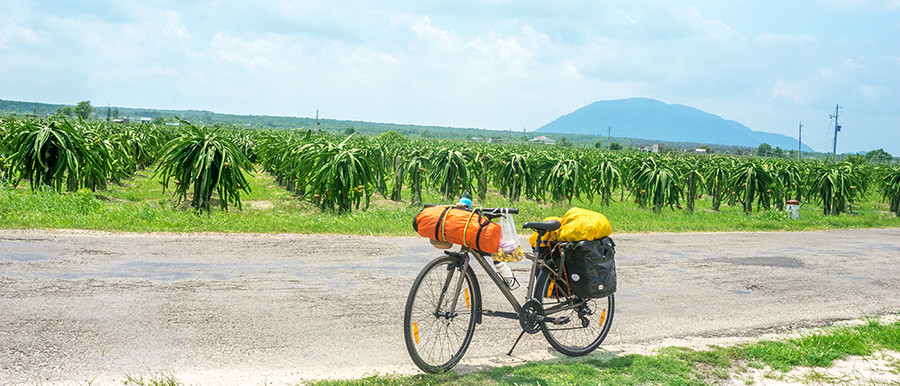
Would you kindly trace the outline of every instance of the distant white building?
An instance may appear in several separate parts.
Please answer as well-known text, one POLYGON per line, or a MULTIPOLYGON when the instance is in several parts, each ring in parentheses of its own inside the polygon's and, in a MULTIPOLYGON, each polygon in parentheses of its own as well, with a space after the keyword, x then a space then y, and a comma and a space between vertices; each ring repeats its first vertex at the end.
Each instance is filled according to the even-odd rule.
POLYGON ((549 138, 545 136, 537 136, 530 140, 529 141, 529 142, 536 143, 541 143, 547 145, 553 145, 557 142, 553 139, 549 138))
POLYGON ((644 152, 647 152, 658 153, 662 147, 660 144, 653 144, 653 145, 641 147, 637 150, 644 152))

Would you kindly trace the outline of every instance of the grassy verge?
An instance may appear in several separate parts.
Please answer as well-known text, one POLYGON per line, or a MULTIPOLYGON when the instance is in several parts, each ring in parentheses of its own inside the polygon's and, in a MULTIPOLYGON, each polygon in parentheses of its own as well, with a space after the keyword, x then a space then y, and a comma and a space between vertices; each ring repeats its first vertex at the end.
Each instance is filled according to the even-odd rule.
MULTIPOLYGON (((876 380, 866 378, 866 374, 852 374, 828 375, 825 370, 837 361, 853 356, 872 357, 887 351, 900 352, 900 322, 882 323, 876 318, 868 318, 862 325, 825 328, 802 334, 796 338, 762 341, 730 347, 717 347, 707 350, 696 350, 679 347, 670 347, 659 350, 655 355, 619 355, 601 350, 583 358, 569 358, 529 363, 524 365, 500 367, 468 374, 445 373, 436 375, 424 374, 409 376, 385 375, 372 375, 361 379, 304 381, 303 384, 324 386, 337 385, 600 385, 713 385, 728 382, 751 384, 758 382, 786 381, 800 383, 826 382, 831 383, 878 384, 876 380), (797 374, 787 376, 792 370, 797 374)), ((180 383, 173 375, 146 379, 130 376, 125 384, 146 385, 175 385, 180 383)), ((889 358, 885 366, 879 369, 900 382, 900 360, 895 356, 889 358)))
MULTIPOLYGON (((873 318, 860 326, 827 328, 790 339, 766 341, 729 347, 718 347, 703 351, 677 347, 668 347, 651 356, 637 355, 613 356, 608 353, 598 353, 582 359, 565 359, 532 363, 518 366, 496 368, 487 371, 461 375, 451 374, 406 376, 373 376, 358 380, 318 381, 312 385, 436 385, 447 384, 480 385, 524 385, 580 385, 584 384, 621 385, 663 384, 696 385, 718 384, 728 380, 741 379, 751 369, 765 369, 765 378, 779 379, 790 370, 798 368, 827 368, 836 361, 851 356, 871 356, 882 350, 900 351, 900 322, 884 324, 873 318)), ((890 363, 894 373, 900 376, 900 363, 890 363)))
MULTIPOLYGON (((375 195, 369 209, 342 214, 321 211, 313 205, 302 201, 276 185, 267 174, 257 173, 248 177, 252 193, 243 197, 244 209, 214 210, 208 214, 197 214, 183 204, 178 206, 157 180, 142 174, 99 192, 82 191, 73 193, 32 192, 24 188, 0 188, 0 228, 84 229, 141 232, 167 231, 176 232, 334 233, 372 235, 414 235, 410 222, 420 208, 408 206, 408 201, 394 202, 375 195)), ((812 205, 803 206, 800 220, 790 220, 784 211, 772 210, 746 215, 737 207, 724 206, 720 212, 711 212, 709 198, 700 199, 695 213, 665 209, 658 213, 640 208, 630 200, 612 202, 610 206, 601 206, 598 200, 567 203, 541 203, 525 200, 512 203, 496 194, 490 194, 479 206, 506 206, 519 208, 522 214, 516 218, 518 222, 537 221, 549 216, 560 216, 572 205, 603 212, 610 220, 616 233, 643 232, 810 230, 852 228, 900 227, 900 219, 887 211, 886 204, 879 203, 877 195, 871 194, 853 208, 856 214, 833 216, 822 215, 819 207, 812 205)), ((443 203, 441 197, 426 193, 425 202, 443 203)))

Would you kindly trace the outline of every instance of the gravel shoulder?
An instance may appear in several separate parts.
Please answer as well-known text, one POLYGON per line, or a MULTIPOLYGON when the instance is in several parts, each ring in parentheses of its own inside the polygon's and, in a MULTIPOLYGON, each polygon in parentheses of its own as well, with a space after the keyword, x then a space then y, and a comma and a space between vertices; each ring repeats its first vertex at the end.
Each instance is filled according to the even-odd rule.
MULTIPOLYGON (((305 379, 356 377, 374 373, 417 373, 404 348, 401 319, 404 302, 413 279, 426 262, 440 254, 423 238, 328 235, 186 234, 143 234, 76 231, 0 230, 0 384, 120 383, 124 376, 165 371, 188 383, 219 384, 252 383, 295 383, 305 379)), ((777 332, 877 314, 900 312, 900 228, 799 232, 656 233, 615 235, 619 285, 613 329, 597 355, 648 351, 666 345, 696 346, 735 343, 777 332)), ((505 355, 518 334, 517 322, 486 317, 458 369, 464 371, 557 356, 539 334, 524 337, 512 356, 505 355)), ((485 307, 505 311, 510 307, 489 282, 481 280, 485 307)), ((520 281, 527 277, 526 263, 513 264, 520 281)))

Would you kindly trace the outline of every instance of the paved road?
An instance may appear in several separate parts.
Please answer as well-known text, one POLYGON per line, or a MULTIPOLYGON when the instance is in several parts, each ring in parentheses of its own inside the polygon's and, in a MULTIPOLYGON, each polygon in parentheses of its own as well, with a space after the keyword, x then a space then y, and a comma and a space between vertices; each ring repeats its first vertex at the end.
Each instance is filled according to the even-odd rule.
MULTIPOLYGON (((0 384, 119 383, 126 374, 146 376, 163 370, 188 383, 295 383, 303 379, 358 376, 375 372, 416 373, 403 345, 401 314, 409 286, 420 268, 438 253, 422 238, 301 235, 125 234, 82 231, 40 231, 0 230, 0 384)), ((693 342, 726 342, 770 332, 875 314, 900 312, 900 228, 809 232, 637 234, 612 235, 617 243, 619 289, 612 333, 596 355, 693 342)), ((458 369, 465 370, 555 356, 540 334, 525 337, 511 358, 504 355, 517 336, 517 322, 488 317, 476 332, 472 346, 458 369)), ((485 308, 504 309, 505 300, 484 282, 485 308)), ((522 262, 513 269, 524 279, 526 267, 522 262)))

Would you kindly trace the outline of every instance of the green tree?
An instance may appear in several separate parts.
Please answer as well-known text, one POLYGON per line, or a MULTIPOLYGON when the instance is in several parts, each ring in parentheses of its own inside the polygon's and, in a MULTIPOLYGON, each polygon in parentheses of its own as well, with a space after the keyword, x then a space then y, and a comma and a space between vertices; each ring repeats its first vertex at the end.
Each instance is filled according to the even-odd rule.
POLYGON ((558 142, 557 144, 560 146, 565 147, 571 147, 572 145, 572 143, 568 141, 566 137, 562 137, 558 142))
POLYGON ((615 151, 623 149, 623 146, 620 144, 616 142, 611 142, 609 147, 611 151, 612 150, 615 151))
POLYGON ((865 156, 866 160, 870 162, 888 162, 892 160, 893 156, 881 148, 866 152, 865 156))
POLYGON ((379 142, 385 144, 391 144, 395 145, 406 141, 407 139, 403 133, 392 130, 380 134, 376 139, 379 142))
POLYGON ((772 152, 772 146, 766 143, 761 143, 763 144, 760 144, 757 150, 757 156, 765 157, 769 156, 772 152))
POLYGON ((598 139, 594 144, 594 147, 598 149, 603 147, 603 141, 602 139, 598 139))
POLYGON ((61 108, 60 108, 55 111, 55 115, 57 116, 64 117, 72 117, 74 113, 72 107, 70 106, 65 106, 61 108))
POLYGON ((74 113, 80 118, 84 120, 88 120, 93 112, 93 108, 90 101, 82 101, 78 102, 74 109, 74 113))
POLYGON ((855 165, 858 165, 865 164, 867 160, 864 155, 858 154, 851 154, 847 156, 846 161, 851 163, 855 165))
POLYGON ((784 157, 784 150, 779 147, 775 147, 772 151, 772 156, 781 158, 784 157))

